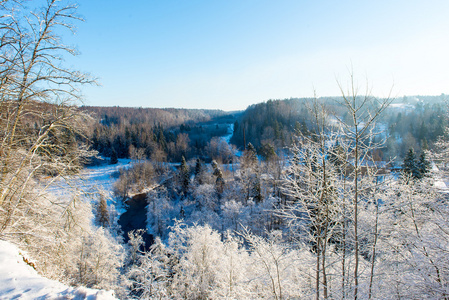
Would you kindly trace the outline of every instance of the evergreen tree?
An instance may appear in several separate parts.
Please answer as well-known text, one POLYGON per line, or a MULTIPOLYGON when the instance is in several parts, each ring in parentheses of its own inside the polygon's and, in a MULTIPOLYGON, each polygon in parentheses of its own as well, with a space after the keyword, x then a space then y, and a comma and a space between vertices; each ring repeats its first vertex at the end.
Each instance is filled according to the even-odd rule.
POLYGON ((118 162, 118 156, 116 151, 113 147, 112 149, 110 161, 110 164, 117 164, 118 162))
POLYGON ((257 152, 254 146, 250 143, 249 142, 243 154, 243 163, 242 161, 243 168, 255 168, 257 164, 258 161, 257 152))
POLYGON ((405 175, 411 175, 413 179, 417 179, 421 178, 421 173, 419 170, 418 165, 416 161, 416 156, 413 148, 410 148, 404 159, 404 161, 402 166, 402 170, 405 175))
POLYGON ((429 150, 429 146, 426 138, 424 138, 423 140, 422 138, 421 145, 421 149, 424 150, 429 150))
POLYGON ((254 174, 251 181, 251 192, 250 190, 251 195, 255 201, 257 203, 258 203, 262 202, 263 198, 261 192, 261 183, 258 174, 254 174))
POLYGON ((268 161, 276 157, 276 154, 275 149, 273 145, 269 143, 265 143, 267 144, 263 144, 260 150, 260 154, 262 158, 266 161, 268 161))
POLYGON ((195 169, 194 170, 195 180, 199 185, 203 184, 203 179, 202 177, 204 172, 204 168, 202 163, 200 159, 198 158, 196 161, 195 169))
POLYGON ((328 159, 330 163, 334 166, 339 173, 343 172, 344 171, 347 159, 347 155, 345 152, 344 148, 340 145, 338 141, 337 142, 328 152, 328 159))
POLYGON ((100 201, 97 208, 97 222, 103 227, 107 227, 109 224, 109 213, 108 211, 106 199, 101 194, 100 199, 100 201))
POLYGON ((213 175, 216 176, 215 187, 218 194, 220 195, 223 193, 225 182, 224 180, 222 171, 219 169, 218 164, 215 160, 212 161, 213 175))
POLYGON ((425 152, 422 152, 417 163, 417 167, 420 173, 421 178, 425 176, 430 170, 430 162, 427 160, 425 152))
POLYGON ((247 151, 249 157, 254 160, 257 160, 257 152, 254 146, 250 143, 249 142, 246 148, 246 152, 247 151))
POLYGON ((187 195, 189 187, 189 168, 183 155, 182 158, 180 172, 180 178, 181 182, 182 192, 184 196, 187 195))

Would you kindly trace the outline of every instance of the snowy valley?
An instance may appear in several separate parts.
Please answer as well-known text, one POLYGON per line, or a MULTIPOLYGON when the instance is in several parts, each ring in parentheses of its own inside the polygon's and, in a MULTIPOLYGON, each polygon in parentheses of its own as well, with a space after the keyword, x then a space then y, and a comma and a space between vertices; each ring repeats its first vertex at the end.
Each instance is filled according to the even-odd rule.
MULTIPOLYGON (((446 95, 433 96, 375 97, 368 84, 365 91, 351 72, 346 85, 337 82, 337 96, 272 99, 231 112, 215 109, 124 107, 111 104, 117 96, 126 104, 132 103, 131 90, 108 97, 108 106, 84 105, 81 86, 97 86, 97 79, 72 67, 82 65, 69 59, 79 51, 61 41, 81 18, 77 6, 65 0, 31 1, 3 0, 0 6, 0 299, 416 299, 449 299, 449 121, 446 95)), ((173 72, 179 77, 169 83, 143 82, 151 73, 145 59, 138 62, 146 69, 136 80, 135 89, 149 94, 159 86, 165 88, 164 97, 177 81, 183 81, 182 96, 168 96, 187 103, 193 68, 212 63, 201 56, 201 62, 184 58, 161 60, 151 66, 164 65, 163 75, 173 72), (185 74, 172 71, 182 61, 191 68, 185 74)), ((121 77, 109 89, 119 88, 134 72, 125 72, 130 65, 127 59, 117 60, 118 42, 99 56, 105 59, 114 53, 113 62, 108 62, 108 73, 121 77), (127 63, 127 68, 118 68, 119 62, 127 63)), ((219 83, 203 77, 202 84, 209 106, 229 88, 221 74, 219 83)), ((278 62, 256 76, 256 81, 273 73, 278 62)), ((119 18, 124 26, 136 18, 122 18, 122 5, 119 18)), ((192 49, 213 47, 211 40, 206 38, 208 47, 198 43, 192 49)), ((194 53, 176 41, 175 49, 194 53)), ((161 34, 146 33, 139 36, 141 42, 147 35, 155 38, 161 34)), ((96 43, 106 36, 103 32, 89 42, 96 43)), ((96 1, 85 1, 79 6, 98 5, 96 1)), ((149 96, 142 94, 135 97, 145 102, 149 96)), ((163 24, 175 22, 179 18, 167 18, 163 24)), ((129 35, 113 30, 123 40, 129 35)), ((143 1, 138 5, 156 5, 151 1, 143 1)), ((245 91, 253 86, 241 81, 245 91)), ((240 12, 238 0, 232 10, 240 12)), ((108 9, 95 9, 96 13, 106 13, 108 9)), ((148 54, 160 47, 148 47, 148 54)), ((280 60, 280 65, 290 66, 289 62, 280 60)), ((241 66, 235 69, 261 69, 241 66)), ((264 87, 264 80, 253 89, 264 87)))

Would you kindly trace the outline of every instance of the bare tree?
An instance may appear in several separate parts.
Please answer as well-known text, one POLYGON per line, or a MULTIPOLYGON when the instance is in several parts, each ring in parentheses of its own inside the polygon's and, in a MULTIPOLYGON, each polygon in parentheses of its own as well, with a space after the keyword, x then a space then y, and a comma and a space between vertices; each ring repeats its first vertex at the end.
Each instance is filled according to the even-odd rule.
MULTIPOLYGON (((292 228, 297 228, 296 232, 302 233, 301 240, 306 240, 315 256, 316 260, 314 274, 316 298, 336 297, 336 289, 330 290, 328 267, 329 248, 336 249, 340 255, 341 265, 341 274, 332 278, 341 277, 341 297, 346 298, 351 290, 355 299, 359 293, 359 264, 367 265, 365 261, 360 262, 360 240, 363 236, 363 255, 370 258, 369 294, 371 298, 375 268, 376 248, 378 236, 378 209, 368 211, 368 202, 378 206, 373 192, 379 187, 376 179, 377 167, 371 158, 372 151, 381 146, 381 142, 376 144, 374 137, 379 134, 374 122, 391 101, 390 98, 378 100, 367 93, 363 96, 359 96, 356 84, 351 74, 350 93, 342 92, 342 98, 337 100, 338 108, 344 108, 347 113, 344 119, 341 114, 331 113, 325 104, 316 99, 309 104, 309 113, 313 118, 308 135, 300 135, 291 151, 293 156, 284 179, 284 193, 290 196, 290 201, 283 213, 292 228), (366 222, 368 212, 375 214, 374 232, 360 229, 366 222), (359 202, 364 200, 362 225, 360 221, 359 202), (353 277, 348 273, 353 270, 353 277), (346 199, 352 199, 350 204, 346 199), (354 263, 350 265, 353 257, 354 263)), ((335 266, 335 260, 329 264, 335 266)))
POLYGON ((65 29, 71 32, 74 28, 71 22, 81 20, 76 14, 76 5, 65 5, 58 0, 45 1, 44 6, 29 13, 20 1, 7 1, 0 2, 0 164, 0 211, 1 217, 0 236, 4 234, 9 226, 15 226, 15 219, 21 209, 30 209, 30 205, 39 194, 32 191, 33 182, 39 177, 44 189, 59 177, 77 172, 83 162, 95 154, 86 147, 86 128, 93 119, 75 106, 80 100, 79 85, 95 83, 88 75, 64 67, 62 62, 65 55, 75 55, 76 51, 62 43, 59 33, 65 29))
POLYGON ((349 155, 353 162, 353 171, 352 173, 353 187, 352 193, 353 197, 353 217, 354 241, 355 260, 354 271, 354 299, 358 298, 359 278, 359 267, 360 253, 358 225, 359 195, 360 191, 359 182, 363 163, 367 160, 373 149, 379 148, 380 144, 374 143, 373 137, 378 134, 375 130, 375 121, 384 110, 388 107, 392 100, 389 96, 383 99, 379 99, 371 96, 370 90, 367 84, 364 95, 359 95, 359 88, 351 72, 348 90, 346 91, 340 83, 339 84, 342 96, 341 100, 337 100, 340 104, 344 106, 350 118, 349 122, 345 122, 344 120, 337 117, 341 125, 344 132, 345 139, 349 141, 352 146, 349 155))
POLYGON ((341 216, 337 191, 341 188, 337 188, 338 180, 335 165, 328 161, 329 152, 331 148, 327 145, 336 137, 328 123, 329 115, 324 105, 315 99, 309 107, 309 113, 313 117, 314 133, 308 136, 301 135, 291 149, 293 157, 285 175, 283 192, 291 197, 291 201, 284 209, 282 215, 287 219, 290 226, 294 231, 299 233, 301 239, 309 244, 316 258, 315 271, 315 293, 316 299, 321 299, 321 290, 325 299, 329 297, 327 266, 326 260, 329 249, 328 245, 333 236, 341 216))

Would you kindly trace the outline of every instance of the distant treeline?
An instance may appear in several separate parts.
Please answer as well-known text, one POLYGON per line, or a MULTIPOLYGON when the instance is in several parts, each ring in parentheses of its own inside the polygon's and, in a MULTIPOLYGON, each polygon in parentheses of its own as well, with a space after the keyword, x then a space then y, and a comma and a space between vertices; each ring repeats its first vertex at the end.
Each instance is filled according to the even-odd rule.
MULTIPOLYGON (((197 157, 207 160, 212 158, 224 161, 230 157, 229 150, 217 137, 226 135, 229 124, 234 123, 234 131, 230 142, 242 150, 250 142, 257 150, 259 155, 266 156, 270 152, 290 146, 297 133, 307 134, 315 130, 312 116, 308 107, 312 99, 302 98, 292 98, 283 100, 272 100, 249 106, 244 112, 234 115, 218 110, 169 109, 112 107, 85 107, 81 108, 93 115, 97 121, 91 132, 91 140, 94 149, 104 156, 123 158, 148 158, 158 161, 180 162, 183 155, 186 159, 197 157)), ((444 129, 447 125, 445 95, 440 96, 421 96, 405 97, 394 100, 388 109, 383 112, 378 121, 376 130, 380 132, 378 139, 385 142, 384 147, 376 150, 375 158, 385 160, 394 159, 401 160, 411 147, 419 154, 422 150, 431 149, 435 141, 445 133, 444 129)), ((343 99, 335 98, 319 98, 320 102, 333 112, 335 119, 340 118, 347 124, 351 123, 339 102, 343 99)))
POLYGON ((92 114, 98 121, 92 129, 91 134, 92 147, 104 156, 110 157, 143 159, 150 158, 156 161, 181 161, 182 156, 189 158, 207 155, 206 148, 214 137, 225 135, 228 129, 228 124, 232 124, 235 118, 227 113, 219 110, 170 109, 113 107, 83 107, 84 110, 92 114))
POLYGON ((384 153, 385 158, 404 158, 409 149, 413 149, 418 153, 428 149, 433 149, 435 143, 439 138, 445 134, 445 129, 448 125, 447 114, 447 103, 444 95, 431 97, 429 96, 404 97, 393 103, 390 107, 381 117, 380 122, 384 122, 387 126, 388 138, 386 142, 384 153))
POLYGON ((235 123, 234 128, 234 133, 231 142, 235 144, 238 148, 244 148, 249 142, 258 149, 262 148, 265 144, 270 144, 276 148, 284 147, 291 144, 294 135, 296 130, 307 130, 306 120, 308 120, 308 111, 306 107, 307 99, 291 99, 287 100, 269 100, 266 102, 249 106, 241 116, 235 123))
MULTIPOLYGON (((447 107, 445 96, 440 96, 421 96, 405 97, 394 100, 392 104, 381 116, 377 124, 379 133, 378 139, 385 142, 385 147, 376 150, 377 159, 387 160, 395 158, 402 159, 411 147, 417 152, 434 147, 433 143, 444 133, 444 129, 448 124, 446 116, 447 107)), ((249 142, 255 146, 260 155, 268 148, 280 149, 290 146, 295 135, 299 133, 306 134, 314 130, 311 116, 308 107, 311 99, 296 99, 270 100, 265 102, 249 106, 235 122, 233 136, 231 140, 238 148, 243 149, 249 142)), ((350 124, 351 122, 339 103, 343 99, 335 98, 320 98, 319 101, 328 107, 335 116, 350 124)))

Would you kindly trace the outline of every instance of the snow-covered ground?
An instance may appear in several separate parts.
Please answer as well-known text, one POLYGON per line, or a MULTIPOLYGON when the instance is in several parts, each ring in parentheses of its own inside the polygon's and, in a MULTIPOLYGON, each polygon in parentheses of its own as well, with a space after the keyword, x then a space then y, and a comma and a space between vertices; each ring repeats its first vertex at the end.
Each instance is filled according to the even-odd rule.
POLYGON ((234 124, 228 124, 227 134, 226 135, 221 138, 229 144, 234 132, 234 124))
POLYGON ((117 164, 112 165, 108 164, 92 167, 88 167, 83 170, 80 174, 84 182, 84 186, 88 188, 99 187, 103 189, 108 191, 112 190, 112 187, 115 180, 111 180, 113 175, 123 168, 127 168, 127 167, 131 166, 133 161, 129 159, 119 159, 117 164))
POLYGON ((52 184, 49 190, 54 193, 58 194, 59 191, 65 192, 69 184, 76 185, 75 187, 86 192, 88 192, 98 188, 102 189, 106 191, 111 191, 116 178, 114 179, 114 175, 118 173, 120 169, 128 167, 132 165, 132 160, 128 159, 119 159, 119 163, 112 165, 108 164, 104 164, 97 166, 84 168, 80 173, 80 174, 72 178, 68 178, 68 181, 64 180, 60 180, 52 184))
POLYGON ((91 289, 83 287, 73 288, 56 281, 45 278, 39 275, 30 264, 26 263, 28 257, 15 246, 8 242, 0 240, 0 299, 93 299, 101 299, 105 300, 110 299, 116 299, 111 291, 106 291, 91 289))
POLYGON ((114 184, 118 177, 118 173, 121 169, 130 167, 133 163, 133 161, 129 159, 119 159, 118 163, 113 165, 107 164, 91 167, 87 167, 80 172, 79 176, 75 176, 71 178, 61 179, 54 182, 47 190, 49 192, 59 197, 67 197, 67 191, 74 188, 86 196, 94 195, 100 192, 105 196, 109 205, 113 205, 119 214, 124 212, 120 202, 118 204, 112 194, 114 184))
MULTIPOLYGON (((73 288, 56 281, 48 279, 39 275, 30 265, 25 262, 28 258, 24 252, 20 250, 14 245, 6 241, 0 240, 0 300, 5 299, 116 299, 113 295, 113 291, 105 291, 90 289, 83 287, 73 288)), ((113 176, 122 168, 126 168, 132 164, 132 161, 128 159, 120 159, 118 164, 112 165, 106 164, 98 166, 85 168, 80 175, 72 178, 58 180, 51 185, 47 191, 59 197, 67 197, 68 186, 72 186, 86 194, 98 192, 100 190, 107 194, 109 205, 118 206, 111 194, 112 188, 117 176, 113 176)))
MULTIPOLYGON (((233 135, 234 131, 234 124, 228 124, 227 134, 226 135, 221 137, 221 139, 227 143, 230 148, 231 146, 231 145, 230 141, 233 135)), ((238 157, 240 157, 244 154, 243 153, 242 151, 236 150, 234 154, 238 157)))

